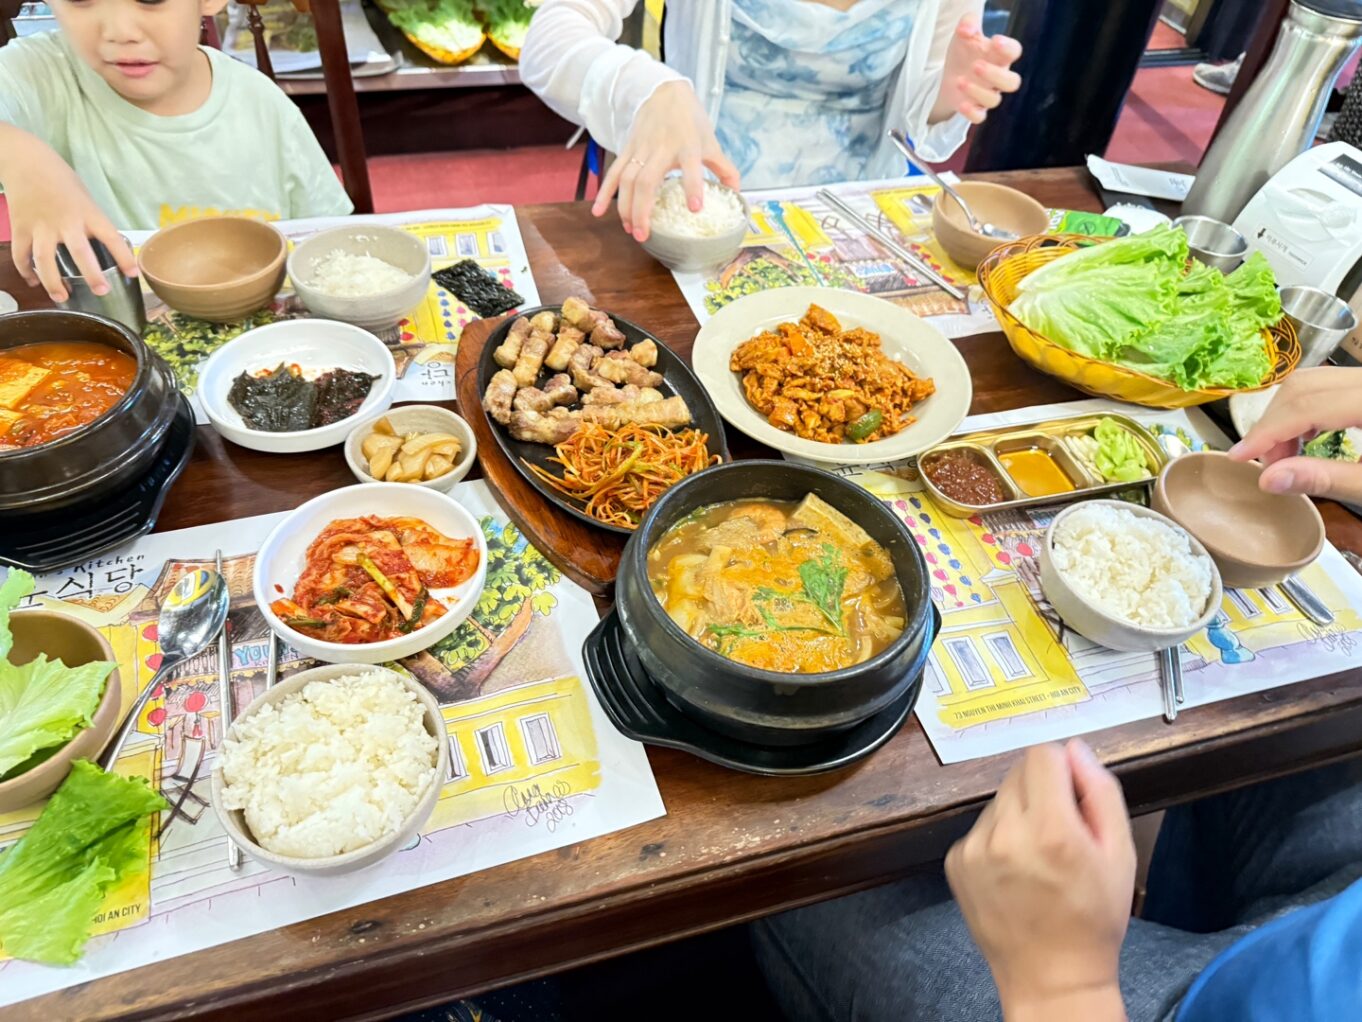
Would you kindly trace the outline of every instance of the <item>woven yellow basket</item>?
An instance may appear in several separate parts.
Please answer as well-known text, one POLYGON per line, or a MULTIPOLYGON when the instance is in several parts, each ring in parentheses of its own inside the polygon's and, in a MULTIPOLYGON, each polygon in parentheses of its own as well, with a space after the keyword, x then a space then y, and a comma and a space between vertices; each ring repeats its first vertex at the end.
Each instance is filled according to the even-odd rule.
MULTIPOLYGON (((1014 352, 1030 365, 1092 395, 1112 398, 1148 407, 1169 408, 1192 407, 1246 391, 1224 388, 1185 391, 1166 381, 1074 352, 1028 329, 1007 309, 1018 294, 1018 285, 1028 274, 1081 246, 1106 240, 1079 235, 1037 235, 1009 242, 993 250, 978 267, 978 279, 1014 352)), ((1274 368, 1255 390, 1278 383, 1296 367, 1302 354, 1294 328, 1285 317, 1275 326, 1263 331, 1264 341, 1274 368)))

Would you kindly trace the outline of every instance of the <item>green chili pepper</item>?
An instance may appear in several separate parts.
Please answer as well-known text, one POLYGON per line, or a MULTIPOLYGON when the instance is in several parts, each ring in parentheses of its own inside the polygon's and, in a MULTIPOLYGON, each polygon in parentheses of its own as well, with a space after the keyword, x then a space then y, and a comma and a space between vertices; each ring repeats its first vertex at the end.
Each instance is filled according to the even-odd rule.
POLYGON ((846 430, 847 437, 854 442, 861 442, 871 435, 882 426, 884 418, 883 413, 877 409, 870 409, 851 423, 846 430))

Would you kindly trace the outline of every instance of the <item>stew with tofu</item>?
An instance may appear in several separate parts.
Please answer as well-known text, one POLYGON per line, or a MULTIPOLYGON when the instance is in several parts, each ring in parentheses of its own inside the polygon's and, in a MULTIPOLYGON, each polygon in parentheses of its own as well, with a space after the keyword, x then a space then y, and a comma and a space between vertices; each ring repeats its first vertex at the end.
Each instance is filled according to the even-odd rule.
POLYGON ((95 420, 114 406, 131 387, 138 367, 134 357, 103 343, 80 341, 37 342, 0 350, 0 451, 37 446, 55 440, 95 420))

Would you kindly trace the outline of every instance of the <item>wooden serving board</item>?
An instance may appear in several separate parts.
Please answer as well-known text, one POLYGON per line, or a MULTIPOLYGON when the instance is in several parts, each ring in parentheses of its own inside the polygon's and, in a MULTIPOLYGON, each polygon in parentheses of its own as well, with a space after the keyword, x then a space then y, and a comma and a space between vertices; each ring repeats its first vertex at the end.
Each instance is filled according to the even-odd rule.
POLYGON ((497 500, 523 534, 563 573, 595 595, 606 596, 612 591, 626 537, 594 528, 559 510, 531 485, 505 455, 482 408, 479 386, 479 363, 487 341, 504 318, 475 321, 463 329, 456 357, 457 396, 461 414, 469 422, 478 443, 478 460, 497 500))

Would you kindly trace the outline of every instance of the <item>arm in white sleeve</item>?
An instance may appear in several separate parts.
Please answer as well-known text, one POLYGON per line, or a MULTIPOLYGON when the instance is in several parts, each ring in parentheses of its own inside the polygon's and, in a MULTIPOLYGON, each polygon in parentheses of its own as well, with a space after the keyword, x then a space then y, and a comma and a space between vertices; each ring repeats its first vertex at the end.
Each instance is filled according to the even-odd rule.
POLYGON ((971 123, 958 113, 934 124, 929 123, 931 112, 942 87, 945 59, 950 42, 961 19, 969 14, 981 18, 985 0, 939 0, 936 22, 929 35, 924 63, 914 79, 913 92, 907 103, 905 132, 914 142, 915 148, 926 159, 932 162, 945 161, 964 141, 971 123))
POLYGON ((618 153, 629 135, 637 111, 661 84, 685 78, 638 49, 616 44, 625 20, 637 5, 638 0, 545 0, 534 16, 520 56, 522 81, 558 114, 575 123, 584 125, 599 145, 618 153))

